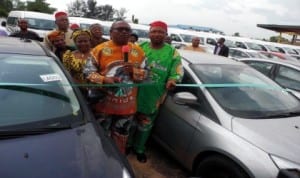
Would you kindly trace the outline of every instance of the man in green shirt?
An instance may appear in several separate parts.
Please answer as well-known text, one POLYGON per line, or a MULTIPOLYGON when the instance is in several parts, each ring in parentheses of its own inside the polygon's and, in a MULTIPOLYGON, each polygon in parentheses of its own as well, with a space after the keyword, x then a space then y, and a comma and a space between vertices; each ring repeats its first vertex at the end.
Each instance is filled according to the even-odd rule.
POLYGON ((181 62, 181 58, 179 54, 175 48, 168 44, 164 42, 164 40, 167 34, 167 24, 161 21, 156 21, 150 24, 150 29, 149 34, 150 42, 144 42, 139 45, 144 50, 146 57, 146 67, 148 71, 149 78, 154 84, 150 86, 144 86, 139 88, 138 95, 138 113, 136 117, 137 119, 137 129, 133 138, 132 143, 134 151, 136 152, 138 161, 142 162, 146 162, 147 158, 145 154, 145 145, 150 135, 152 128, 154 124, 154 121, 157 116, 160 104, 162 103, 166 95, 167 91, 175 87, 177 82, 181 81, 183 75, 183 71, 181 62))

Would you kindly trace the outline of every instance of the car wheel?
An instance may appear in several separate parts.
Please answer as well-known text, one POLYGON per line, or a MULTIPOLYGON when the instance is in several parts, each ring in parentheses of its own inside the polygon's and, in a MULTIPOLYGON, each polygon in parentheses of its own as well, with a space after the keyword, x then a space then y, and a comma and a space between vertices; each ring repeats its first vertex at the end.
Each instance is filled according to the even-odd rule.
POLYGON ((241 167, 229 159, 225 157, 221 156, 212 156, 206 158, 199 163, 196 170, 196 176, 198 176, 202 178, 249 178, 249 177, 241 167))

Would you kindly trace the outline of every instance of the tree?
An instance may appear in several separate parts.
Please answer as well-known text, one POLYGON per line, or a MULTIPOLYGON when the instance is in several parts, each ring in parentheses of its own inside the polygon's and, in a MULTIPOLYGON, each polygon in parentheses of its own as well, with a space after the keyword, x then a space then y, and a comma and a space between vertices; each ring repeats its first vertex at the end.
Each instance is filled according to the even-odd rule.
POLYGON ((137 18, 136 19, 134 15, 132 15, 132 23, 138 24, 139 22, 139 20, 137 18))
POLYGON ((33 2, 29 2, 28 0, 27 5, 27 10, 30 11, 34 11, 39 12, 52 14, 55 10, 56 12, 56 8, 54 8, 50 7, 50 4, 45 2, 45 0, 36 0, 33 2))
POLYGON ((87 5, 85 1, 83 0, 75 0, 75 1, 70 3, 68 6, 68 13, 70 16, 79 17, 86 17, 87 11, 87 5))
POLYGON ((10 10, 11 11, 13 9, 13 5, 11 0, 0 0, 0 17, 7 17, 7 16, 10 10))
POLYGON ((97 1, 95 0, 88 0, 87 2, 88 12, 86 13, 86 17, 90 18, 94 18, 98 15, 96 13, 97 9, 97 6, 96 8, 97 1))
POLYGON ((106 5, 102 6, 98 6, 97 9, 97 15, 96 17, 101 20, 108 21, 112 21, 113 19, 114 13, 115 11, 111 5, 106 5))
MULTIPOLYGON (((270 37, 270 42, 278 42, 280 37, 281 36, 274 36, 270 37)), ((281 37, 280 42, 288 42, 288 39, 281 37)))
POLYGON ((240 33, 238 32, 236 32, 232 35, 235 36, 240 37, 240 33))
POLYGON ((125 14, 127 13, 127 9, 123 8, 118 9, 120 10, 115 10, 114 14, 115 12, 115 20, 125 20, 126 18, 125 14))
POLYGON ((16 10, 26 10, 27 8, 25 2, 23 2, 19 0, 13 0, 13 8, 16 10))

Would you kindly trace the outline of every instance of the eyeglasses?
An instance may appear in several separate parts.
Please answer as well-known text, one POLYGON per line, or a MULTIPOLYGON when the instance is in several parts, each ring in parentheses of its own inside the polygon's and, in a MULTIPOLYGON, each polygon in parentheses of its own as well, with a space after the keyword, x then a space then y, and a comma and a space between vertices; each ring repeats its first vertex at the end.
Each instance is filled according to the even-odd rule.
POLYGON ((131 29, 127 27, 119 27, 111 29, 118 32, 129 32, 127 33, 131 32, 131 29))

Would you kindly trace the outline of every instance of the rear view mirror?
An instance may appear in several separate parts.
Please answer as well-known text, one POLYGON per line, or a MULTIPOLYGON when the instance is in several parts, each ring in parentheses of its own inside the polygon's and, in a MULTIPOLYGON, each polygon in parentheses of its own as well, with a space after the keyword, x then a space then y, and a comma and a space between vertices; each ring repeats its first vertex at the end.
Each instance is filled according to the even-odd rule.
POLYGON ((198 104, 197 100, 199 99, 196 96, 189 92, 179 92, 175 94, 173 98, 175 102, 176 103, 182 105, 194 105, 198 104))

